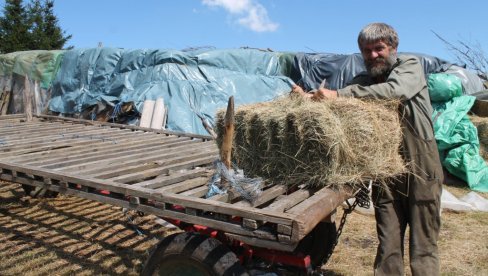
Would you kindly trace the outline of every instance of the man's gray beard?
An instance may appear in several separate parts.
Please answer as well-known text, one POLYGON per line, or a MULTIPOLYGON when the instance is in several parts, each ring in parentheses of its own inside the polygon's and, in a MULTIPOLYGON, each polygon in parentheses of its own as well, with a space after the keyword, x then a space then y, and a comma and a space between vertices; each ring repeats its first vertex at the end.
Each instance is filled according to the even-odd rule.
POLYGON ((395 63, 397 58, 395 54, 391 54, 388 58, 384 59, 385 63, 386 64, 381 64, 374 66, 370 66, 369 64, 365 64, 368 72, 371 77, 373 78, 382 77, 382 76, 387 77, 392 68, 395 63))

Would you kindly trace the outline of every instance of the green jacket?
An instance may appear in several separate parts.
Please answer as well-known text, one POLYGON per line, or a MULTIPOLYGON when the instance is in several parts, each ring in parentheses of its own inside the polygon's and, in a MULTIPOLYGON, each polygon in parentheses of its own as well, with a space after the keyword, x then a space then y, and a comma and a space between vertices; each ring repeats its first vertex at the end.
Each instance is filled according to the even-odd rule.
POLYGON ((400 153, 412 171, 401 184, 396 185, 396 190, 403 194, 407 194, 417 200, 436 200, 440 195, 443 174, 438 154, 431 118, 433 111, 422 66, 416 57, 404 55, 399 57, 385 82, 381 83, 375 83, 366 72, 358 75, 353 79, 352 84, 338 91, 338 95, 342 97, 370 98, 381 99, 397 99, 401 101, 399 112, 403 133, 403 140, 400 153))

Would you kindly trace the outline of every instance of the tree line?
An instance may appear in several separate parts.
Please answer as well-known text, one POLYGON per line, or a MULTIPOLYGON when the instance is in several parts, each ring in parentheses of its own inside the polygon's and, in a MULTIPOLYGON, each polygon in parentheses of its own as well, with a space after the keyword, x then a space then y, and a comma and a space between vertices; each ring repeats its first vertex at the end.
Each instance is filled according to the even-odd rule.
POLYGON ((62 49, 70 38, 71 40, 72 35, 68 35, 59 25, 59 21, 54 12, 54 0, 31 0, 25 5, 22 0, 6 0, 2 15, 0 17, 0 53, 8 53, 17 51, 34 50, 49 50, 62 49))

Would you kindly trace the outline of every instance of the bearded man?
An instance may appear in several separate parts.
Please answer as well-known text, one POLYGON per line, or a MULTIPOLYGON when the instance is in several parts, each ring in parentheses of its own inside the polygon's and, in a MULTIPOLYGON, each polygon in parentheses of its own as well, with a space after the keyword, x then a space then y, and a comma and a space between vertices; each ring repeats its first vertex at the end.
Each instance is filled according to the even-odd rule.
POLYGON ((373 23, 364 27, 359 34, 358 43, 367 71, 356 76, 350 85, 337 91, 320 88, 313 94, 305 93, 299 86, 294 86, 293 91, 313 100, 324 100, 337 97, 349 97, 379 99, 400 99, 399 113, 403 134, 403 138, 400 153, 411 171, 392 181, 387 192, 379 186, 374 186, 372 191, 379 244, 374 265, 375 275, 404 275, 404 240, 407 224, 409 228, 409 245, 410 267, 412 275, 439 275, 439 263, 437 243, 440 226, 440 199, 443 174, 439 158, 431 119, 432 109, 422 66, 415 56, 397 55, 399 40, 396 31, 389 25, 382 23, 373 23))

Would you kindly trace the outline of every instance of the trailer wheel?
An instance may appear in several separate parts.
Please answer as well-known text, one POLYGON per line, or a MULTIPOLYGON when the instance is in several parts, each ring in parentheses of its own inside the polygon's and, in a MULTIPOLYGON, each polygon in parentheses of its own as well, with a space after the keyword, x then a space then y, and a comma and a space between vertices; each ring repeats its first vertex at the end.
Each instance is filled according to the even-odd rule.
POLYGON ((57 197, 58 193, 59 192, 49 190, 44 188, 37 187, 24 184, 22 184, 22 188, 23 188, 25 194, 30 196, 33 198, 53 198, 57 197))
POLYGON ((219 241, 202 234, 188 232, 172 234, 162 240, 151 254, 145 266, 141 275, 224 275, 249 275, 239 261, 235 254, 219 241))

